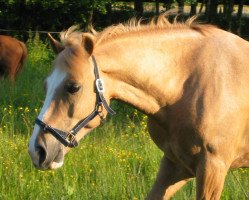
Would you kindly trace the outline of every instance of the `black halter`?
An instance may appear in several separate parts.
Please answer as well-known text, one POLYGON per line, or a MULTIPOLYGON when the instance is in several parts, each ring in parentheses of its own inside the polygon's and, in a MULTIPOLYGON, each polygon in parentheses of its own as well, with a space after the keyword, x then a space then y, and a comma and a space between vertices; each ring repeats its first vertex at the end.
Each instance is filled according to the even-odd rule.
POLYGON ((42 128, 44 132, 49 132, 58 140, 65 146, 71 147, 72 148, 77 146, 78 144, 75 137, 79 130, 84 127, 94 118, 98 115, 99 115, 101 119, 104 119, 104 116, 102 112, 104 106, 108 113, 112 115, 116 114, 114 110, 108 105, 103 95, 104 91, 104 85, 102 80, 100 79, 97 64, 94 56, 92 56, 92 60, 94 65, 95 83, 96 91, 96 106, 92 113, 90 114, 85 118, 79 121, 71 130, 67 132, 54 128, 40 120, 39 118, 36 118, 35 123, 40 126, 41 130, 42 128))

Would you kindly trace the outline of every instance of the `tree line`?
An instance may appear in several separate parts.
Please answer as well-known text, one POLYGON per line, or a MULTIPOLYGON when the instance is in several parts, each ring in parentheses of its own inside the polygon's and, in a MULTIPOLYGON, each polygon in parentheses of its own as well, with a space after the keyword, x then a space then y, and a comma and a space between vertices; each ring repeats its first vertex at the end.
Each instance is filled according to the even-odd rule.
POLYGON ((243 8, 249 4, 249 0, 150 0, 81 0, 0 0, 0 29, 15 30, 23 31, 24 30, 40 30, 59 31, 67 28, 74 24, 80 24, 84 30, 93 24, 96 27, 100 29, 111 24, 125 21, 132 17, 146 17, 156 15, 162 12, 175 8, 179 13, 183 13, 182 17, 187 17, 198 14, 200 19, 205 22, 215 24, 224 29, 232 31, 240 35, 249 34, 246 26, 249 22, 247 18, 243 18, 243 8), (188 7, 189 12, 185 12, 188 7))
MULTIPOLYGON (((190 9, 188 16, 198 15, 202 16, 202 20, 207 23, 210 23, 220 25, 223 29, 227 30, 232 31, 232 30, 239 35, 241 35, 241 29, 243 24, 242 19, 243 9, 244 5, 249 5, 249 1, 243 0, 154 0, 156 9, 156 14, 160 14, 159 13, 160 2, 164 4, 165 10, 169 10, 177 4, 179 13, 184 13, 184 6, 189 5, 190 9), (234 22, 236 25, 235 30, 233 30, 233 14, 236 6, 237 13, 234 18, 234 22)), ((134 0, 134 8, 138 15, 142 16, 144 11, 143 7, 143 3, 149 1, 143 0, 134 0)), ((127 3, 130 0, 126 0, 127 3)))

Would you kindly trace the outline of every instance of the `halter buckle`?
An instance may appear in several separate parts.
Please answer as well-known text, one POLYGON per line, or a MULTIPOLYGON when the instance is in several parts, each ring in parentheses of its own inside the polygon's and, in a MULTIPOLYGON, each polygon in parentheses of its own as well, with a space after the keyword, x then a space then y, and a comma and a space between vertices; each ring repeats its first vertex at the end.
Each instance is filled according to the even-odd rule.
POLYGON ((97 90, 99 93, 104 93, 105 89, 104 91, 104 81, 101 79, 96 79, 96 82, 95 82, 97 90))
POLYGON ((69 145, 67 146, 72 147, 76 147, 78 144, 76 139, 74 130, 69 130, 71 131, 67 132, 66 140, 68 141, 69 145))

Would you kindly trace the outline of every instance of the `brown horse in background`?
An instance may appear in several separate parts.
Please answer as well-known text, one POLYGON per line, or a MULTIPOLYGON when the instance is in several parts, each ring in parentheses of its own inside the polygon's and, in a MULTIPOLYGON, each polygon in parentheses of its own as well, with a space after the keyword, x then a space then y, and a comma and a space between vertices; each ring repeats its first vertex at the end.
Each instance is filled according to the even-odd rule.
POLYGON ((18 72, 20 72, 23 67, 25 61, 27 56, 27 49, 24 43, 16 39, 9 36, 1 35, 0 36, 0 78, 7 78, 13 82, 15 81, 18 72))
POLYGON ((190 179, 196 177, 197 192, 196 196, 198 200, 216 200, 220 198, 227 172, 230 168, 249 167, 249 42, 235 35, 212 26, 197 24, 190 20, 183 24, 179 23, 170 23, 162 14, 157 20, 145 25, 134 23, 109 27, 97 34, 75 32, 73 28, 61 34, 62 43, 50 37, 52 45, 57 57, 53 63, 53 70, 46 80, 46 98, 42 109, 37 119, 29 145, 29 152, 35 166, 40 169, 56 169, 63 165, 65 154, 81 139, 88 133, 99 125, 102 118, 106 116, 107 112, 112 113, 108 104, 111 99, 116 99, 130 104, 142 111, 148 116, 148 130, 154 142, 165 153, 154 185, 148 197, 149 200, 155 200, 168 199, 190 179))

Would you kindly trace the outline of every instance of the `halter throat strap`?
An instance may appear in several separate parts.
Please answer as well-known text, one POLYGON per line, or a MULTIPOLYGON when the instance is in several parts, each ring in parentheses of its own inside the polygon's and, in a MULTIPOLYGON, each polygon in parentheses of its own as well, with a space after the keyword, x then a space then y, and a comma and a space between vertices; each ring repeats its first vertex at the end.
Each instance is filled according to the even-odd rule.
POLYGON ((101 79, 100 78, 97 64, 96 60, 94 56, 92 56, 93 65, 94 65, 95 82, 96 90, 97 102, 103 105, 109 114, 113 115, 117 113, 107 104, 107 103, 103 95, 104 91, 104 81, 101 79))
POLYGON ((103 94, 104 92, 104 83, 102 79, 100 79, 99 71, 98 68, 96 60, 94 56, 92 56, 93 66, 94 64, 95 83, 96 101, 96 105, 94 110, 85 118, 79 121, 71 130, 67 132, 54 128, 51 126, 47 124, 38 118, 35 119, 35 124, 37 124, 44 132, 48 132, 50 133, 65 146, 67 146, 71 148, 76 147, 78 144, 76 137, 77 133, 83 128, 93 119, 97 116, 100 116, 101 119, 104 119, 103 110, 103 106, 107 111, 108 113, 112 115, 116 114, 116 113, 108 104, 105 99, 103 94))

